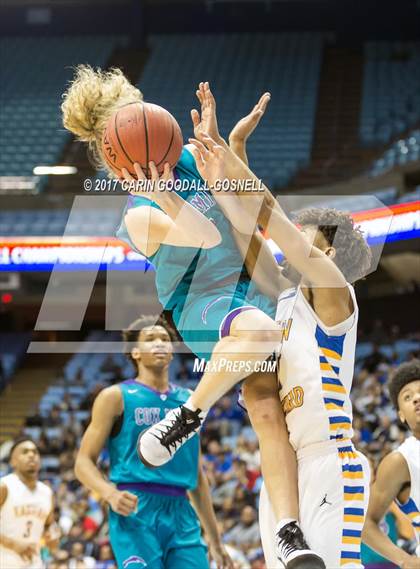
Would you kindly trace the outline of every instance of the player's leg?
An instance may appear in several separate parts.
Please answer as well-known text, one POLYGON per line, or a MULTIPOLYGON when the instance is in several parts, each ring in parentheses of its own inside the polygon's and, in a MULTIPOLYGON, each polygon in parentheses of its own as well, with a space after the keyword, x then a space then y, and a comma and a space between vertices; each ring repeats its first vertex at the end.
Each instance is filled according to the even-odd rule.
POLYGON ((286 566, 307 567, 313 569, 323 567, 322 561, 317 554, 317 550, 312 552, 299 526, 298 492, 296 455, 289 441, 288 433, 283 411, 279 400, 277 378, 275 374, 265 374, 259 373, 247 379, 243 387, 243 397, 253 427, 259 439, 261 458, 261 466, 267 493, 272 506, 272 515, 268 521, 269 528, 274 527, 274 532, 268 532, 264 529, 265 534, 269 533, 274 545, 269 547, 270 553, 275 544, 277 557, 281 559, 286 566))
MULTIPOLYGON (((208 409, 238 382, 252 373, 256 362, 262 362, 270 356, 280 342, 281 332, 274 321, 262 311, 246 303, 246 299, 228 297, 213 307, 206 314, 209 331, 220 330, 221 339, 214 347, 208 366, 194 392, 185 405, 168 413, 163 420, 144 431, 139 441, 139 455, 144 464, 153 467, 161 466, 170 460, 175 452, 192 436, 197 432, 208 409), (237 305, 230 311, 222 310, 233 303, 237 305)), ((189 309, 189 318, 194 321, 197 330, 205 328, 200 320, 200 307, 196 305, 195 310, 189 309)), ((189 347, 194 348, 190 341, 189 347)))
POLYGON ((334 451, 326 453, 321 452, 316 456, 305 456, 299 460, 299 500, 301 525, 310 546, 322 556, 328 568, 340 567, 361 569, 361 535, 367 506, 369 487, 369 473, 367 463, 356 453, 351 445, 347 445, 348 450, 334 451))
POLYGON ((281 340, 281 331, 275 322, 268 316, 257 308, 250 306, 243 306, 232 310, 222 324, 221 334, 222 338, 214 347, 209 367, 211 371, 205 372, 190 399, 190 404, 196 409, 207 411, 228 391, 240 381, 247 377, 253 369, 256 362, 262 362, 272 355, 281 340), (230 367, 225 363, 226 359, 231 363, 230 367))
POLYGON ((147 494, 143 493, 139 496, 139 504, 137 513, 127 517, 119 515, 110 510, 109 515, 109 532, 111 544, 119 569, 129 569, 133 567, 140 569, 164 569, 163 558, 163 551, 156 533, 156 525, 153 519, 157 517, 157 512, 147 494))
POLYGON ((195 511, 188 500, 184 499, 179 499, 172 502, 169 507, 165 509, 165 514, 161 518, 160 523, 164 525, 167 531, 163 530, 162 536, 164 539, 164 565, 165 569, 208 569, 209 565, 207 547, 201 536, 201 528, 199 520, 195 511))
POLYGON ((277 521, 264 483, 261 489, 259 507, 259 523, 261 538, 265 560, 266 567, 272 569, 284 569, 284 564, 277 558, 276 544, 276 533, 277 521))
POLYGON ((208 569, 210 568, 206 547, 202 545, 198 545, 194 546, 181 548, 171 548, 166 556, 164 568, 167 569, 208 569))
POLYGON ((244 381, 242 394, 252 426, 258 438, 261 456, 261 466, 266 488, 272 504, 277 522, 284 518, 298 519, 298 489, 296 455, 290 443, 286 424, 279 397, 277 377, 274 373, 255 373, 244 381))

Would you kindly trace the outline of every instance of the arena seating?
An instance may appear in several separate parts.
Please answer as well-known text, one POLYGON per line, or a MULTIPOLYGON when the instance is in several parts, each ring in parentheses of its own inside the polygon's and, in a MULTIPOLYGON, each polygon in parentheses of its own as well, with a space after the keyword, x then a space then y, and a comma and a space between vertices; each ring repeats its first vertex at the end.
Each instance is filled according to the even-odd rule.
POLYGON ((414 190, 402 196, 398 199, 398 203, 410 202, 419 201, 420 199, 420 186, 417 186, 414 190))
POLYGON ((60 111, 61 96, 67 82, 72 76, 72 66, 82 63, 88 63, 94 66, 103 66, 116 44, 125 41, 123 36, 108 36, 59 37, 37 38, 4 37, 0 39, 0 50, 2 54, 2 64, 0 74, 0 127, 2 134, 0 145, 1 158, 0 163, 0 175, 31 175, 34 166, 55 164, 69 135, 62 127, 60 111))
POLYGON ((0 393, 10 380, 16 369, 20 360, 26 351, 26 349, 30 340, 30 334, 11 333, 0 333, 0 393))
POLYGON ((27 210, 0 211, 0 235, 35 236, 60 236, 64 234, 71 236, 93 236, 97 237, 114 235, 120 219, 120 211, 116 209, 102 209, 100 217, 95 209, 78 210, 71 218, 71 222, 68 222, 70 211, 65 209, 49 210, 27 210))
POLYGON ((360 133, 361 141, 367 145, 389 142, 392 137, 414 125, 420 118, 420 76, 418 71, 420 66, 420 43, 371 42, 365 45, 365 60, 364 79, 360 133))
MULTIPOLYGON (((344 196, 332 196, 324 201, 320 201, 316 203, 316 207, 326 208, 326 207, 353 213, 380 207, 378 200, 385 205, 391 205, 397 202, 397 188, 387 188, 385 189, 376 191, 372 193, 364 195, 344 196)), ((298 214, 301 210, 298 209, 291 212, 292 217, 298 214)), ((402 201, 406 201, 403 196, 401 197, 402 201)))
POLYGON ((371 175, 376 176, 382 174, 398 165, 403 165, 409 162, 416 161, 420 161, 420 129, 413 130, 409 136, 394 143, 379 159, 375 161, 370 171, 371 175))
POLYGON ((308 164, 310 160, 323 42, 322 34, 288 34, 199 35, 155 35, 150 38, 151 53, 139 81, 139 86, 146 100, 162 105, 172 112, 181 125, 185 141, 192 133, 190 109, 197 108, 198 102, 194 94, 199 81, 209 81, 217 99, 219 127, 222 135, 227 136, 236 121, 248 113, 264 91, 271 91, 272 97, 267 114, 249 142, 249 153, 250 163, 256 174, 267 182, 277 186, 285 184, 299 168, 308 164))

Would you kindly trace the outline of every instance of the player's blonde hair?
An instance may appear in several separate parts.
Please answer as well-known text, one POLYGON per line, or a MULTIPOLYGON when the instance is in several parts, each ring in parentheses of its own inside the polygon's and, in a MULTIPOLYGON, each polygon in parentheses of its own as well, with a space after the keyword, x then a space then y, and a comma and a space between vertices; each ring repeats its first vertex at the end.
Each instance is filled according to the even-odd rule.
POLYGON ((140 90, 131 84, 120 69, 115 68, 105 71, 98 68, 94 69, 88 65, 78 65, 75 70, 75 75, 63 97, 63 102, 61 106, 64 127, 75 135, 77 139, 88 144, 89 154, 95 167, 109 170, 102 155, 102 136, 108 120, 112 113, 118 108, 127 104, 141 101, 143 96, 140 90))

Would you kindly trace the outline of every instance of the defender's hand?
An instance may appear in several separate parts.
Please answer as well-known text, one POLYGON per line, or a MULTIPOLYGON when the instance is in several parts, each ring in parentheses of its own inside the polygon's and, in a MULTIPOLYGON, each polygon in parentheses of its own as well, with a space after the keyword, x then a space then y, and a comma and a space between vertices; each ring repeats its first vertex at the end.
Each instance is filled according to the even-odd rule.
POLYGON ((245 142, 255 129, 259 123, 264 114, 271 97, 270 93, 266 92, 260 98, 257 104, 253 108, 250 113, 238 121, 238 122, 232 130, 229 136, 229 143, 241 143, 245 142))
POLYGON ((196 94, 201 106, 201 115, 195 108, 191 112, 191 116, 193 124, 195 138, 200 139, 203 134, 208 136, 218 144, 223 146, 227 144, 220 135, 218 128, 216 112, 216 102, 211 90, 208 82, 201 82, 197 91, 196 94))
POLYGON ((225 164, 226 150, 209 137, 205 135, 202 135, 200 140, 192 138, 188 140, 195 147, 192 151, 195 159, 197 168, 202 178, 206 180, 209 185, 212 186, 216 184, 216 182, 221 181, 225 178, 225 164))

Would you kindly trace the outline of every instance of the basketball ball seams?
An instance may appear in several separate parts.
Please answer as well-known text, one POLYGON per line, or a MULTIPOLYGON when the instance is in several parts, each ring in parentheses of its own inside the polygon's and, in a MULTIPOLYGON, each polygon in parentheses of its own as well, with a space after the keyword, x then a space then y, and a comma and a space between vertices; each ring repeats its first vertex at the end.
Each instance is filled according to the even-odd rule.
POLYGON ((119 112, 118 110, 117 113, 115 115, 114 124, 114 128, 117 139, 122 151, 131 164, 133 164, 135 161, 132 160, 126 151, 121 141, 118 131, 117 120, 119 112))
POLYGON ((151 103, 138 102, 124 105, 115 110, 109 119, 102 140, 102 154, 105 167, 115 172, 120 179, 123 166, 135 177, 131 172, 134 163, 138 162, 149 179, 151 173, 148 163, 153 160, 161 175, 162 164, 168 162, 172 169, 176 164, 181 154, 183 145, 182 134, 176 120, 167 110, 151 103))
POLYGON ((161 165, 164 161, 169 153, 171 149, 175 133, 173 121, 171 119, 171 138, 166 152, 163 157, 158 164, 156 164, 157 167, 161 165))
POLYGON ((146 177, 150 176, 149 175, 149 146, 148 135, 147 122, 147 118, 145 110, 144 105, 142 105, 143 119, 145 135, 146 155, 146 177))

